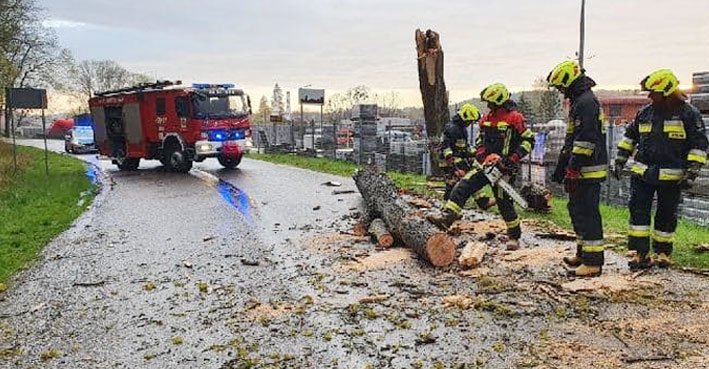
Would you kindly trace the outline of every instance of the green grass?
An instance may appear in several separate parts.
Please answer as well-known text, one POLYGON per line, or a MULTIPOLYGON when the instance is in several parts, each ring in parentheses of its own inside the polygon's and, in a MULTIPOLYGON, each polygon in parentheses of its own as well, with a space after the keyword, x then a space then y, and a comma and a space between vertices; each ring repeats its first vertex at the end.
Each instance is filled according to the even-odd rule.
MULTIPOLYGON (((701 226, 686 220, 680 219, 676 232, 675 249, 673 256, 673 260, 678 267, 687 267, 703 269, 709 269, 709 253, 697 253, 693 250, 696 245, 709 242, 709 227, 701 226)), ((351 176, 358 167, 356 164, 328 159, 307 157, 284 154, 261 154, 249 153, 249 158, 297 167, 342 176, 351 176)), ((605 233, 626 234, 629 216, 627 207, 613 206, 602 204, 601 209, 605 233)), ((554 197, 552 211, 548 214, 544 214, 526 211, 522 214, 526 218, 545 220, 566 229, 572 229, 571 221, 566 207, 568 202, 566 198, 554 197)), ((420 194, 436 196, 440 198, 441 195, 426 188, 426 177, 421 175, 405 174, 395 172, 387 173, 398 186, 420 194)), ((623 249, 626 245, 618 245, 618 249, 623 249)))
POLYGON ((85 210, 94 194, 93 186, 85 174, 85 164, 79 160, 68 156, 49 153, 49 177, 45 177, 44 154, 40 149, 18 146, 18 154, 19 170, 14 174, 11 145, 0 142, 0 282, 6 281, 11 274, 27 266, 50 240, 68 228, 73 221, 85 210), (82 205, 78 205, 82 192, 91 190, 82 205))
MULTIPOLYGON (((253 159, 302 168, 324 173, 332 174, 347 177, 351 177, 360 166, 356 164, 348 162, 323 158, 318 158, 285 154, 248 153, 247 157, 253 159)), ((428 190, 426 186, 426 177, 422 175, 400 173, 398 172, 387 172, 388 175, 399 188, 407 189, 417 193, 428 194, 433 194, 433 191, 428 190)))

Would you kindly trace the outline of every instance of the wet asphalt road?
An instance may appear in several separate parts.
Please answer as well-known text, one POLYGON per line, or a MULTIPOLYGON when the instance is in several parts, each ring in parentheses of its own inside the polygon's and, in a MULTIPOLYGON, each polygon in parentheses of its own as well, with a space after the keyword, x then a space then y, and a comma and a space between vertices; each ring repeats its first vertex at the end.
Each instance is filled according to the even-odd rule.
MULTIPOLYGON (((234 339, 234 331, 228 325, 233 310, 252 300, 266 300, 276 295, 300 296, 296 286, 286 283, 296 269, 302 271, 303 265, 290 264, 289 244, 312 225, 326 226, 356 206, 358 195, 332 196, 332 188, 320 185, 332 179, 343 183, 343 188, 355 188, 349 179, 245 159, 236 171, 223 171, 214 158, 196 164, 191 174, 166 173, 157 161, 144 161, 137 172, 119 172, 110 162, 98 160, 95 155, 77 155, 98 166, 105 172, 104 189, 91 208, 71 228, 48 245, 35 265, 12 280, 8 291, 0 299, 0 347, 22 353, 3 357, 0 367, 65 367, 69 368, 138 367, 220 367, 227 357, 214 347, 234 339), (40 355, 57 349, 63 357, 42 362, 40 355)), ((62 141, 50 141, 51 150, 63 151, 62 141)), ((42 141, 25 141, 22 143, 42 147, 42 141)))
MULTIPOLYGON (((461 234, 461 244, 470 239, 487 242, 490 249, 478 277, 461 276, 456 267, 432 268, 401 249, 375 250, 369 239, 338 233, 352 229, 351 210, 358 205, 359 194, 335 196, 321 183, 334 180, 344 183, 340 189, 355 189, 352 180, 246 159, 236 171, 222 171, 214 159, 198 164, 189 175, 164 172, 157 162, 145 162, 137 172, 118 172, 111 164, 89 155, 79 156, 104 168, 104 187, 93 206, 73 227, 48 245, 33 268, 18 274, 0 300, 0 367, 39 368, 497 368, 700 368, 709 367, 709 287, 705 278, 670 270, 630 273, 621 254, 607 252, 603 290, 592 286, 570 291, 566 284, 586 281, 567 278, 559 258, 574 249, 574 243, 535 238, 534 224, 524 223, 523 250, 506 253, 497 230, 461 234), (608 292, 608 286, 630 286, 618 292, 608 292)), ((492 215, 466 209, 466 219, 488 224, 492 215)), ((62 142, 53 142, 53 149, 62 149, 62 142)))

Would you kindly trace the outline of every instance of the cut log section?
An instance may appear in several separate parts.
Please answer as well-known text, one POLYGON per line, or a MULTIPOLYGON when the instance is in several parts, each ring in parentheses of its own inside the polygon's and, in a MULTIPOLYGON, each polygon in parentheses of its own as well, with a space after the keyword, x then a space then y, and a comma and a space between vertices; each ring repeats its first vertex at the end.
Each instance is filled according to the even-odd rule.
POLYGON ((380 216, 392 236, 402 241, 405 246, 412 249, 421 257, 435 266, 445 266, 451 264, 455 258, 455 245, 448 235, 440 230, 422 216, 417 210, 398 195, 397 188, 387 176, 373 168, 369 167, 356 172, 353 177, 369 211, 380 216))
POLYGON ((488 248, 487 244, 480 242, 469 242, 463 249, 459 258, 459 263, 462 267, 467 268, 473 268, 478 266, 482 261, 486 253, 488 248))
POLYGON ((372 221, 377 217, 375 213, 364 203, 361 214, 358 221, 354 226, 354 233, 359 236, 367 236, 369 232, 369 228, 372 221))
POLYGON ((392 246, 394 242, 394 238, 388 231, 384 222, 381 218, 377 218, 372 221, 369 227, 369 233, 375 237, 377 241, 377 245, 380 247, 387 248, 392 246))

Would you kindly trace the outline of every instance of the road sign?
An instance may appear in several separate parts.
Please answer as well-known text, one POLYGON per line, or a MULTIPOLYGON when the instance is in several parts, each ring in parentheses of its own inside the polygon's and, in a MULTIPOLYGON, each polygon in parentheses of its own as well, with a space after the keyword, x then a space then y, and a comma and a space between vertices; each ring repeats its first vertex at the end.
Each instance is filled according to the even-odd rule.
POLYGON ((313 104, 324 105, 324 89, 317 89, 299 88, 298 91, 299 96, 299 100, 301 104, 313 104))

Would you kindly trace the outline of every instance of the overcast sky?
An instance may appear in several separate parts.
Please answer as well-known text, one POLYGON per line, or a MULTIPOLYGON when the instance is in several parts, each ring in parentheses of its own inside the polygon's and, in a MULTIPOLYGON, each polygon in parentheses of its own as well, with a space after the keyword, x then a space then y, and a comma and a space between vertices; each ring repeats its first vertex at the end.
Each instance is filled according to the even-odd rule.
MULTIPOLYGON (((47 24, 55 28, 63 45, 71 50, 77 59, 113 59, 130 69, 158 77, 194 82, 234 82, 248 91, 256 100, 270 91, 275 82, 294 93, 300 85, 326 88, 326 95, 357 85, 366 85, 377 91, 397 90, 404 105, 421 105, 418 87, 414 34, 415 28, 430 28, 440 33, 445 56, 445 79, 454 102, 478 95, 481 88, 492 82, 503 82, 515 90, 529 88, 536 77, 545 76, 556 63, 573 56, 578 46, 579 0, 489 0, 485 1, 341 0, 280 1, 250 0, 229 1, 153 0, 39 0, 49 18, 47 24)), ((709 69, 709 0, 587 0, 587 71, 604 88, 634 88, 644 75, 657 68, 672 68, 684 85, 691 83, 691 72, 709 69)))

